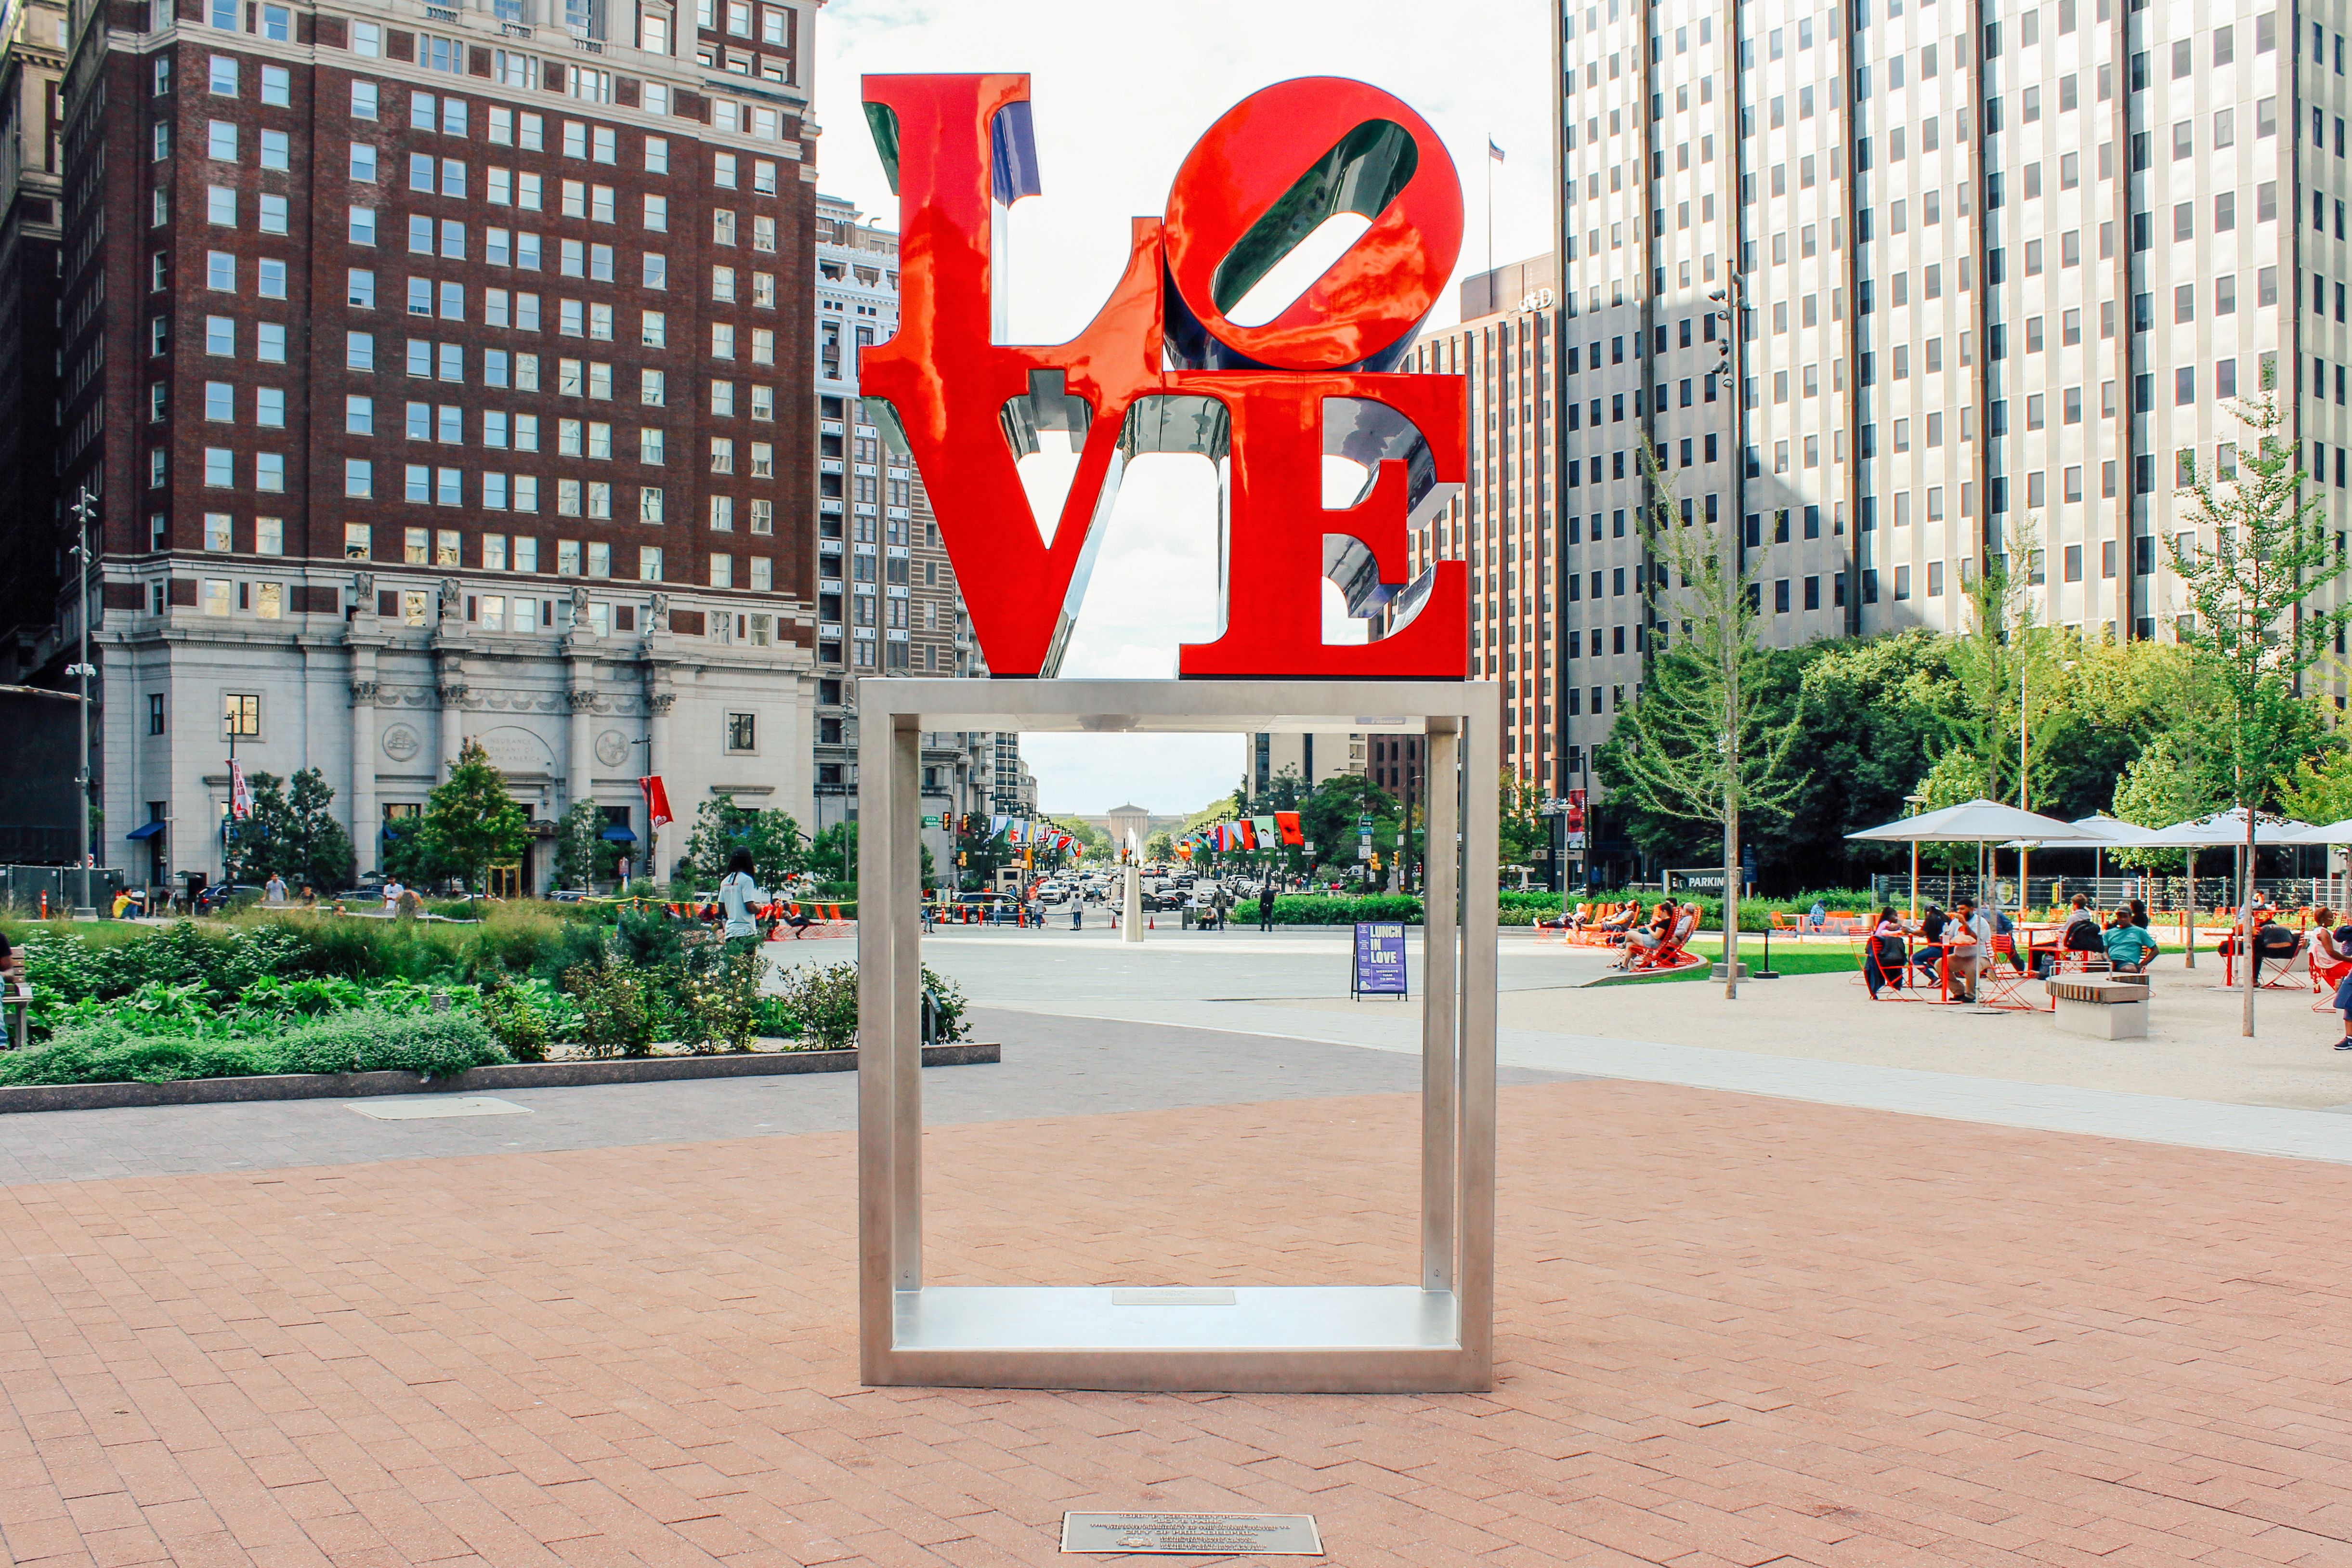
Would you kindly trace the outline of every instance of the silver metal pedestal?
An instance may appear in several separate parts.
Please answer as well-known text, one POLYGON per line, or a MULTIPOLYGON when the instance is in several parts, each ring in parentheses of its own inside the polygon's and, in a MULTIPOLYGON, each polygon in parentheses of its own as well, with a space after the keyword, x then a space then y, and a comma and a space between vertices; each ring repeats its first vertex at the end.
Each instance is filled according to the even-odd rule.
POLYGON ((1492 1386, 1498 689, 1491 683, 866 679, 860 681, 861 854, 860 858, 860 1371, 866 1384, 1177 1391, 1384 1393, 1481 1391, 1492 1386), (1376 1287, 1087 1288, 925 1286, 921 1268, 919 739, 925 730, 1008 730, 1043 732, 1421 731, 1428 735, 1421 1279, 1376 1287))

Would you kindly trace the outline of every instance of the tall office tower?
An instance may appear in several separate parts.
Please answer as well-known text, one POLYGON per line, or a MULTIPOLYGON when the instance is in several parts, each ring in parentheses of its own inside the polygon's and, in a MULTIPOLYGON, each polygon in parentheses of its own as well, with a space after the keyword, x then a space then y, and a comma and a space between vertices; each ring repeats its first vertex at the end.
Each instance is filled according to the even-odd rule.
MULTIPOLYGON (((1565 786, 1562 769, 1571 769, 1564 720, 1581 711, 1582 696, 1573 684, 1585 670, 1580 627, 1572 648, 1562 635, 1563 599, 1583 589, 1566 575, 1599 554, 1566 549, 1590 534, 1601 545, 1602 517, 1562 517, 1570 495, 1559 488, 1557 391, 1565 314, 1557 290, 1555 259, 1542 257, 1471 277, 1459 288, 1462 325, 1430 333, 1412 350, 1405 370, 1461 374, 1468 384, 1469 441, 1466 486, 1411 542, 1414 574, 1439 558, 1469 563, 1471 676, 1504 686, 1503 763, 1526 784, 1549 795, 1565 786)), ((1627 584, 1622 568, 1617 577, 1618 637, 1623 637, 1627 584)), ((1625 512, 1617 512, 1617 539, 1627 538, 1625 512)), ((1600 630, 1594 628, 1593 654, 1600 655, 1600 630)))
MULTIPOLYGON (((818 699, 814 752, 816 823, 819 828, 856 816, 856 680, 866 676, 978 676, 986 674, 922 479, 904 451, 885 447, 886 411, 866 405, 856 395, 862 352, 898 331, 898 237, 841 198, 817 197, 815 305, 818 493, 816 518, 818 699)), ((1014 784, 998 784, 998 752, 1008 745, 1007 777, 1017 782, 1018 736, 940 731, 926 732, 921 764, 924 816, 939 820, 926 834, 937 865, 952 863, 951 818, 969 813, 1009 814, 1021 795, 1014 784)))
POLYGON ((0 48, 0 682, 17 683, 43 665, 54 639, 60 564, 58 507, 54 479, 58 392, 58 287, 62 188, 60 92, 68 21, 65 5, 46 0, 21 0, 8 11, 0 48))
MULTIPOLYGON (((1654 572, 1635 534, 1591 542, 1588 520, 1643 505, 1638 452, 1653 442, 1679 509, 1738 517, 1772 642, 1969 624, 1962 592, 1989 555, 2009 558, 2042 620, 2127 639, 2169 637, 2185 605, 2163 542, 2195 537, 2181 484, 2191 471, 2230 477, 2242 430, 2219 405, 2274 374, 2311 465, 2343 459, 2347 416, 2319 408, 2347 352, 2330 317, 2342 254, 2334 224, 2337 34, 2313 23, 2295 35, 2279 13, 2066 0, 1991 15, 1923 0, 1862 0, 1846 7, 1603 4, 1556 9, 1564 322, 1562 509, 1588 519, 1587 538, 1567 530, 1562 573, 1654 572), (1717 292, 1742 308, 1737 343, 1718 341, 1717 292)), ((1636 664, 1587 689, 1604 695, 1640 689, 1636 664)), ((1625 657, 1649 646, 1639 625, 1625 657)))
MULTIPOLYGON (((637 778, 657 773, 681 818, 717 791, 764 788, 806 816, 814 696, 813 145, 804 124, 814 0, 700 5, 696 27, 657 0, 542 10, 536 0, 493 0, 490 7, 282 5, 270 0, 113 0, 79 11, 67 86, 61 489, 96 495, 103 524, 103 843, 113 860, 129 829, 167 869, 218 872, 230 752, 248 773, 318 768, 349 816, 362 873, 376 863, 383 826, 415 813, 466 741, 478 741, 537 818, 593 802, 648 867, 667 874, 686 826, 648 842, 637 778)), ((537 854, 514 880, 541 886, 552 858, 537 854)))

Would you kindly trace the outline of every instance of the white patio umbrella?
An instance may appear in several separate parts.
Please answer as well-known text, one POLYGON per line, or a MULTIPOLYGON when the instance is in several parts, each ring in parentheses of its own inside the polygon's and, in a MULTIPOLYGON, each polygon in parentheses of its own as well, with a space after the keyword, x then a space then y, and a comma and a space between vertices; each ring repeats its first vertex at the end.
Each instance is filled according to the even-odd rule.
MULTIPOLYGON (((2191 847, 2245 845, 2247 823, 2244 811, 2233 808, 2154 831, 2145 842, 2153 846, 2191 847)), ((2314 831, 2312 826, 2294 819, 2263 820, 2258 813, 2254 826, 2254 842, 2258 847, 2292 847, 2305 842, 2300 836, 2314 831)))
POLYGON ((2326 847, 2352 845, 2352 818, 2347 818, 2328 825, 2306 829, 2294 837, 2293 842, 2310 847, 2326 847))
POLYGON ((2021 840, 2081 847, 2102 841, 2072 823, 1980 798, 1846 835, 1849 839, 1872 842, 1970 842, 1979 846, 1979 880, 1982 881, 1982 846, 2021 840))

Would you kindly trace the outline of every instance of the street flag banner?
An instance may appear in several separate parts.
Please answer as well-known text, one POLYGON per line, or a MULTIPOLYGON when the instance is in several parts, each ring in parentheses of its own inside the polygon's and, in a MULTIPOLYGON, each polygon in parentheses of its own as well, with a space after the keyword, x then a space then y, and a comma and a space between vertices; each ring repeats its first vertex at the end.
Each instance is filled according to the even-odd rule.
POLYGON ((1300 814, 1295 811, 1276 813, 1274 817, 1281 843, 1290 846, 1301 846, 1305 843, 1300 814))
POLYGON ((1250 819, 1254 829, 1257 847, 1270 849, 1279 842, 1279 832, 1274 816, 1267 815, 1255 816, 1250 819))
POLYGON ((1011 824, 1011 819, 1004 816, 992 816, 990 834, 992 837, 1005 834, 1011 824))
POLYGON ((648 775, 639 778, 638 783, 646 804, 647 818, 650 827, 656 830, 674 821, 661 775, 648 775))
POLYGON ((1237 819, 1235 829, 1239 836, 1242 848, 1248 850, 1254 850, 1259 847, 1254 820, 1247 818, 1237 819))
POLYGON ((1013 819, 1008 822, 1005 836, 1008 846, 1018 847, 1027 842, 1026 834, 1026 824, 1019 819, 1013 819))
POLYGON ((229 763, 231 790, 230 807, 232 816, 239 821, 252 816, 254 802, 250 787, 240 762, 232 759, 229 763))

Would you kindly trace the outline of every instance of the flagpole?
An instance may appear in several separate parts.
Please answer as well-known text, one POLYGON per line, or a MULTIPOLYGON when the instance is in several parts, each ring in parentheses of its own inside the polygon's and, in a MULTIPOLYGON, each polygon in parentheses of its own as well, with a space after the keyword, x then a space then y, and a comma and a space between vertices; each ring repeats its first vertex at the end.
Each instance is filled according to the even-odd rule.
POLYGON ((1489 132, 1489 154, 1486 161, 1486 270, 1489 275, 1489 307, 1496 304, 1491 276, 1493 269, 1493 240, 1492 170, 1496 160, 1494 156, 1495 143, 1489 132))

